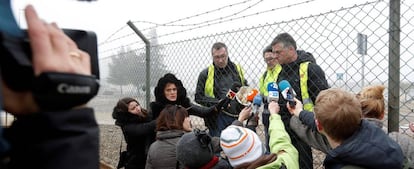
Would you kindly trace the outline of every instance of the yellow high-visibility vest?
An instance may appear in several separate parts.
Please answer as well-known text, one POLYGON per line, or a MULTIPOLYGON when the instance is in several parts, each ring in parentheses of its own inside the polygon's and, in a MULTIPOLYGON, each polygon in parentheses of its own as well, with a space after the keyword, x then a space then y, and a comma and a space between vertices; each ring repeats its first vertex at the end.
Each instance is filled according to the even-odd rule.
MULTIPOLYGON (((308 79, 308 66, 310 62, 304 62, 300 64, 299 74, 300 76, 300 86, 302 98, 303 106, 304 110, 310 111, 314 111, 313 110, 314 105, 311 99, 308 91, 308 87, 307 83, 308 79)), ((264 96, 268 96, 267 85, 268 83, 273 82, 277 82, 278 78, 278 76, 280 73, 282 69, 282 68, 278 63, 274 69, 272 74, 268 77, 264 77, 264 75, 260 78, 259 85, 260 92, 264 94, 264 96)), ((269 71, 270 70, 266 70, 268 71, 266 76, 268 75, 269 71)))
MULTIPOLYGON (((215 98, 213 89, 214 87, 214 66, 213 64, 208 67, 208 72, 207 79, 206 79, 204 92, 206 96, 212 97, 215 98)), ((244 86, 244 72, 243 70, 239 64, 236 64, 236 68, 238 73, 241 80, 241 85, 244 86)))
POLYGON ((282 68, 283 67, 279 64, 277 64, 273 69, 267 70, 266 71, 261 77, 259 80, 259 90, 262 95, 263 93, 263 96, 268 96, 268 92, 267 87, 268 83, 272 82, 276 82, 279 74, 281 72, 282 68))

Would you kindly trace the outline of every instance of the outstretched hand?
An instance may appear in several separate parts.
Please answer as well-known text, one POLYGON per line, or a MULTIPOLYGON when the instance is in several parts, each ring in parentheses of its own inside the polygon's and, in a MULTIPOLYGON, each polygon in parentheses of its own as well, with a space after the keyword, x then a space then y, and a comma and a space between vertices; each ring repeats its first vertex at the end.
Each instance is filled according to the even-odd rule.
POLYGON ((293 107, 292 108, 288 102, 287 105, 286 104, 288 110, 290 113, 290 114, 298 117, 300 113, 303 109, 303 105, 301 101, 296 98, 294 98, 295 102, 296 102, 296 106, 293 107))
POLYGON ((271 101, 268 105, 268 109, 271 115, 272 114, 278 114, 280 110, 280 107, 278 103, 274 101, 271 101))
POLYGON ((239 114, 238 121, 242 122, 250 117, 252 109, 252 106, 246 106, 246 108, 245 106, 239 114))
POLYGON ((255 169, 259 167, 270 163, 276 160, 277 159, 277 155, 272 153, 273 154, 265 155, 264 155, 260 157, 256 160, 252 162, 246 163, 244 163, 234 168, 237 169, 255 169))

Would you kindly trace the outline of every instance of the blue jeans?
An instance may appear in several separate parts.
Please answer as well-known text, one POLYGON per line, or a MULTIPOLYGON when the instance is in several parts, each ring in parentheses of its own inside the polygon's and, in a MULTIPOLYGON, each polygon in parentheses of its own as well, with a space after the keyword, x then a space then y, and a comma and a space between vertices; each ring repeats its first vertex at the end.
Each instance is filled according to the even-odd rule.
POLYGON ((234 120, 237 120, 237 117, 232 117, 222 112, 218 114, 216 121, 216 127, 214 128, 209 128, 209 132, 210 136, 215 137, 220 137, 221 133, 221 131, 225 129, 227 126, 231 125, 234 120))

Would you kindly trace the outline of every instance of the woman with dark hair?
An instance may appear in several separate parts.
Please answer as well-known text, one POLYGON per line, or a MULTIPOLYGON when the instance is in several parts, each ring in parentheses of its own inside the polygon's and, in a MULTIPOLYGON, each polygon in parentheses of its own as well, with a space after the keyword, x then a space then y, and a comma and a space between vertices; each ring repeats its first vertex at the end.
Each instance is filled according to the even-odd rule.
POLYGON ((116 105, 113 110, 113 114, 112 115, 115 120, 115 124, 121 127, 123 134, 127 144, 127 151, 125 169, 141 169, 145 168, 145 165, 147 153, 150 146, 155 140, 155 132, 156 122, 148 111, 141 107, 139 103, 135 98, 125 97, 118 101, 116 105))
POLYGON ((200 106, 192 103, 187 96, 187 92, 182 83, 174 74, 168 73, 159 79, 159 80, 154 90, 155 101, 150 103, 150 110, 156 118, 160 112, 164 109, 167 104, 175 105, 179 105, 187 109, 189 115, 193 115, 201 117, 207 117, 214 114, 218 112, 218 109, 220 109, 224 102, 224 101, 219 102, 216 106, 206 107, 200 106))
POLYGON ((191 121, 189 115, 186 109, 178 105, 167 105, 160 113, 159 117, 157 119, 156 132, 156 140, 150 147, 148 153, 146 164, 146 169, 155 169, 178 168, 176 167, 182 168, 178 162, 176 156, 176 146, 181 136, 188 132, 192 132, 191 121))

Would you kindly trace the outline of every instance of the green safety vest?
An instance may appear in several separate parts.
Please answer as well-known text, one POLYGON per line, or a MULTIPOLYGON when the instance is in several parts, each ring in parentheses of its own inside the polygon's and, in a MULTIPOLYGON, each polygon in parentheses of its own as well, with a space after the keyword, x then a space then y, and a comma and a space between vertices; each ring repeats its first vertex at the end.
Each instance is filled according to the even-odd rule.
MULTIPOLYGON (((308 66, 310 62, 304 62, 300 64, 299 74, 300 76, 300 86, 302 98, 303 106, 304 110, 311 111, 313 111, 313 107, 314 107, 312 100, 311 100, 309 95, 307 83, 308 79, 308 66)), ((282 68, 279 64, 272 70, 271 70, 274 73, 270 75, 272 76, 266 77, 268 73, 270 70, 267 70, 260 79, 259 83, 259 87, 260 91, 264 96, 268 96, 267 85, 270 82, 277 82, 278 76, 282 69, 282 68)))
MULTIPOLYGON (((208 72, 207 79, 206 79, 204 92, 206 96, 212 97, 215 98, 213 90, 214 86, 214 66, 213 64, 208 67, 208 72)), ((239 64, 236 64, 236 68, 240 77, 241 81, 241 85, 244 86, 244 74, 243 70, 239 64)))

